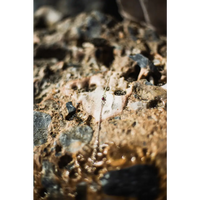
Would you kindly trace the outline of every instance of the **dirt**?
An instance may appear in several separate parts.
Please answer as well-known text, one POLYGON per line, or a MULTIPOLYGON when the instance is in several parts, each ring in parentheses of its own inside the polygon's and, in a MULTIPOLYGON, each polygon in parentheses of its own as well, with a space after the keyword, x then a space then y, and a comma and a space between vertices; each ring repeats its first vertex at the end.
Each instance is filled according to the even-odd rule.
POLYGON ((167 118, 167 91, 165 86, 167 82, 167 73, 166 36, 154 34, 155 32, 130 21, 119 22, 111 17, 99 12, 82 13, 75 17, 61 18, 59 13, 49 10, 45 9, 37 17, 34 33, 34 111, 45 113, 51 116, 51 122, 47 129, 48 135, 43 144, 34 146, 34 199, 101 199, 114 200, 137 199, 137 197, 120 197, 107 195, 103 192, 100 180, 107 171, 118 170, 140 164, 147 164, 155 166, 159 172, 159 193, 157 199, 161 200, 166 199, 166 190, 167 118), (142 66, 128 56, 140 54, 146 57, 158 71, 152 71, 150 66, 142 66), (77 111, 70 116, 66 105, 70 101, 77 111), (98 131, 100 121, 99 145, 95 151, 95 143, 98 131), (106 101, 102 109, 102 116, 100 120, 101 103, 104 92, 106 101), (53 21, 49 16, 51 12, 58 16, 53 21), (46 20, 42 27, 38 25, 42 17, 46 20), (63 134, 70 135, 69 139, 61 139, 63 134), (94 161, 92 157, 94 150, 97 154, 94 161), (85 138, 88 129, 90 130, 88 138, 85 138), (65 142, 70 143, 66 149, 65 142))

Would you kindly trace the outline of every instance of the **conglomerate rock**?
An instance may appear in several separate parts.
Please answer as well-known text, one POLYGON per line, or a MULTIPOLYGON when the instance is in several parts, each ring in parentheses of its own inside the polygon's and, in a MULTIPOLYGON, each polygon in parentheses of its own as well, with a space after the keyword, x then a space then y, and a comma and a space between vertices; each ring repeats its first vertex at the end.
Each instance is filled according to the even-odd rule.
POLYGON ((34 127, 35 140, 34 153, 34 199, 84 199, 91 200, 96 199, 123 200, 127 199, 131 200, 140 199, 157 199, 162 200, 166 199, 166 156, 167 120, 167 92, 166 88, 167 80, 166 47, 166 37, 162 35, 156 35, 147 29, 129 21, 120 22, 100 12, 94 12, 88 13, 82 13, 75 17, 68 17, 46 26, 42 29, 36 28, 34 32, 34 127), (115 180, 115 175, 109 180, 112 186, 117 188, 122 186, 123 190, 119 198, 117 191, 110 191, 109 187, 103 186, 101 181, 109 174, 115 173, 116 169, 119 174, 115 180), (118 184, 124 177, 120 175, 121 171, 126 170, 125 176, 136 182, 130 184, 126 182, 118 184), (148 183, 152 181, 156 183, 151 188, 148 183), (150 66, 141 66, 144 60, 150 66), (39 144, 40 136, 44 139, 39 144), (136 176, 138 169, 141 173, 136 176), (43 115, 39 118, 35 116, 43 115), (153 165, 153 169, 148 168, 153 165), (133 61, 130 56, 134 57, 133 61))

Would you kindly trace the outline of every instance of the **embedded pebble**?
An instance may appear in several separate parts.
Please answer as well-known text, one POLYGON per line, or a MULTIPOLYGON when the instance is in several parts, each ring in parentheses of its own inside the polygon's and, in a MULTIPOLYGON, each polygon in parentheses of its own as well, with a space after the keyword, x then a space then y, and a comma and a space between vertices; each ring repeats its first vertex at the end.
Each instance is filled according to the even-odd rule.
POLYGON ((60 137, 60 141, 61 145, 67 149, 68 151, 73 153, 79 151, 84 145, 89 143, 91 140, 93 135, 93 131, 90 126, 84 125, 82 126, 80 126, 74 127, 70 130, 62 133, 60 137))
POLYGON ((67 120, 69 120, 73 119, 73 117, 76 111, 76 108, 73 106, 71 101, 66 103, 66 107, 68 111, 68 115, 66 117, 67 120))
POLYGON ((110 195, 118 196, 135 197, 141 200, 154 200, 157 196, 159 192, 159 182, 157 169, 153 166, 149 165, 136 165, 131 167, 107 172, 101 179, 101 182, 102 188, 105 194, 110 195))
POLYGON ((75 200, 87 200, 87 183, 85 182, 82 182, 78 183, 76 187, 76 191, 77 195, 76 194, 75 200))
POLYGON ((137 66, 138 64, 140 68, 148 69, 149 72, 153 78, 157 80, 160 79, 161 75, 156 66, 147 58, 141 54, 135 54, 137 55, 129 56, 129 57, 136 62, 137 62, 137 66))
POLYGON ((48 127, 51 122, 51 116, 48 114, 40 112, 34 111, 34 132, 33 130, 34 134, 34 146, 40 145, 46 143, 47 141, 48 131, 48 127))
POLYGON ((147 58, 141 54, 137 54, 133 56, 129 56, 132 60, 136 61, 138 65, 142 68, 146 68, 149 63, 149 62, 148 58, 147 58))

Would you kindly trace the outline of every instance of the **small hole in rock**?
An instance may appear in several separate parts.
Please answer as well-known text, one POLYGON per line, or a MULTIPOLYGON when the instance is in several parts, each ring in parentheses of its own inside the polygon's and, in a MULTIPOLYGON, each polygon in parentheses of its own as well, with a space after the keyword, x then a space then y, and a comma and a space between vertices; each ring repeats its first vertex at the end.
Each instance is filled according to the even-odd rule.
POLYGON ((96 84, 91 84, 90 87, 96 87, 96 84))
POLYGON ((95 90, 97 86, 95 85, 97 84, 91 84, 89 87, 89 91, 91 92, 95 90))
POLYGON ((116 90, 114 93, 115 95, 120 96, 127 94, 126 93, 126 91, 120 90, 116 90))
POLYGON ((110 87, 104 87, 103 89, 107 91, 111 90, 110 89, 110 87))
POLYGON ((94 174, 94 175, 98 175, 100 170, 104 168, 103 167, 99 167, 95 169, 94 174))
POLYGON ((40 197, 44 198, 47 194, 47 190, 44 188, 42 188, 39 192, 40 197))
POLYGON ((147 105, 148 110, 149 108, 153 108, 157 107, 158 103, 158 100, 152 100, 148 102, 147 105))
POLYGON ((57 154, 58 153, 62 150, 62 147, 59 145, 57 145, 55 149, 57 154))
POLYGON ((72 86, 73 91, 74 90, 77 90, 78 89, 77 86, 72 86))
POLYGON ((72 157, 71 156, 66 154, 67 155, 62 156, 59 161, 58 164, 59 168, 61 169, 65 167, 72 161, 72 157))
POLYGON ((132 127, 135 127, 136 123, 137 122, 133 122, 132 127))

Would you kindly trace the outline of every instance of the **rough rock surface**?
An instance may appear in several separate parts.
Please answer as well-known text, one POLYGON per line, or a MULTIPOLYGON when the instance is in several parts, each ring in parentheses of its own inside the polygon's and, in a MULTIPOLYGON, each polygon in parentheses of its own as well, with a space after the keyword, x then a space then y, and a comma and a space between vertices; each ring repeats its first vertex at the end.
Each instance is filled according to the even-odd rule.
MULTIPOLYGON (((102 188, 101 179, 113 171, 127 168, 141 166, 154 166, 158 171, 159 182, 158 187, 159 192, 155 192, 155 199, 166 200, 166 167, 167 111, 167 91, 165 87, 167 82, 166 43, 166 37, 158 34, 157 39, 147 29, 129 21, 120 22, 100 12, 94 11, 87 13, 82 13, 74 17, 63 18, 51 25, 46 26, 41 29, 36 26, 34 30, 34 114, 39 117, 34 118, 34 138, 35 142, 34 151, 34 199, 67 199, 74 200, 82 197, 88 200, 98 199, 119 200, 142 198, 137 192, 140 188, 136 182, 133 190, 126 192, 119 197, 107 189, 102 188), (132 60, 130 56, 140 57, 134 55, 142 55, 153 64, 154 71, 147 67, 143 69, 138 65, 138 61, 132 60), (69 102, 74 107, 71 111, 65 104, 69 102), (136 193, 135 197, 131 196, 127 197, 129 192, 136 193), (103 107, 101 102, 103 95, 105 99, 103 107), (69 113, 73 113, 73 117, 69 118, 69 113), (159 72, 160 76, 155 75, 159 72)), ((144 184, 144 180, 148 180, 148 171, 146 176, 137 178, 138 184, 142 180, 146 193, 150 186, 144 184)), ((150 177, 154 180, 158 176, 153 173, 150 177)), ((40 13, 39 18, 46 14, 40 13)), ((132 175, 129 170, 128 175, 132 175)))

